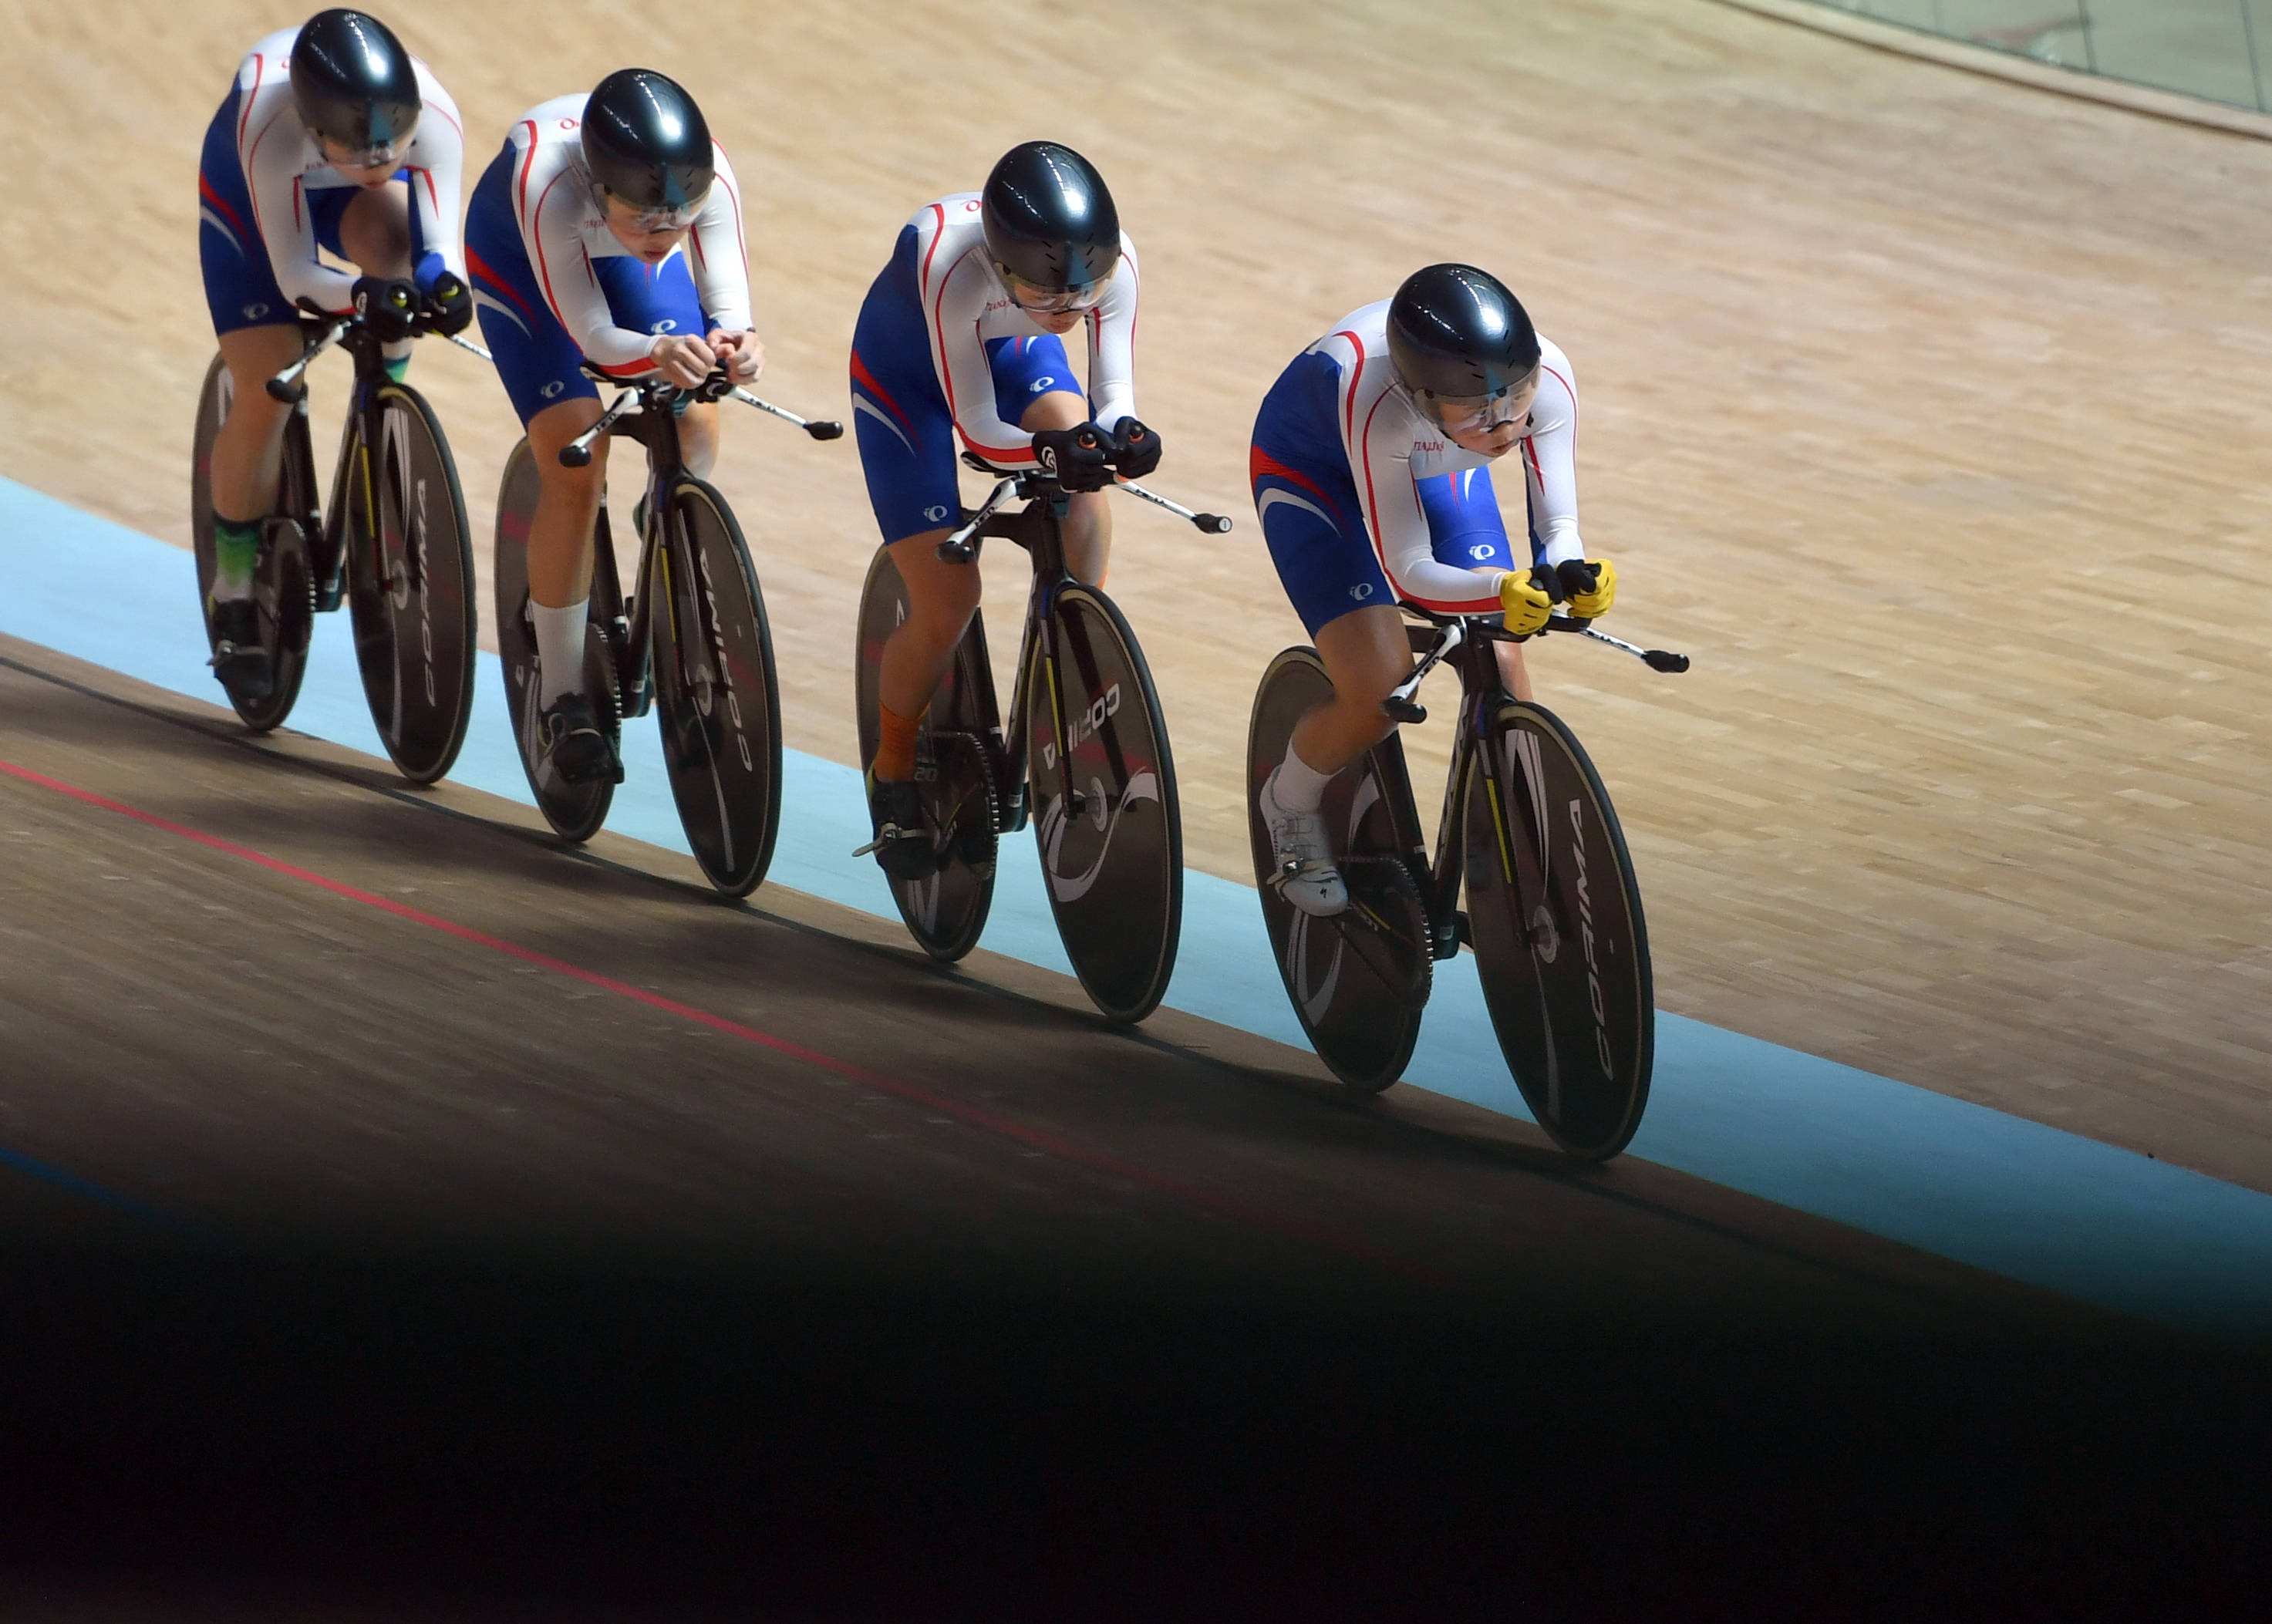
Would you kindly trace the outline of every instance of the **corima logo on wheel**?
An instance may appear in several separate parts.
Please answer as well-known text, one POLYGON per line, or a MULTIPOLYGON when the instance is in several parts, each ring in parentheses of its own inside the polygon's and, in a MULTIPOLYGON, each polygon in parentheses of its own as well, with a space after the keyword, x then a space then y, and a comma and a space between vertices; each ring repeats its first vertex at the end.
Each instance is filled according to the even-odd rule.
MULTIPOLYGON (((1121 704, 1121 689, 1117 682, 1109 686, 1103 694, 1095 697, 1086 709, 1072 717, 1067 724, 1065 747, 1068 752, 1095 734, 1108 717, 1117 715, 1121 704)), ((1054 767, 1058 752, 1055 743, 1044 741, 1043 767, 1047 770, 1054 767)))
POLYGON ((1607 1030, 1604 992, 1598 971, 1596 935, 1591 910, 1582 799, 1573 798, 1567 805, 1573 834, 1582 948, 1587 967, 1590 1006, 1596 1026, 1597 1057, 1604 1076, 1614 1078, 1615 1072, 1607 1030))

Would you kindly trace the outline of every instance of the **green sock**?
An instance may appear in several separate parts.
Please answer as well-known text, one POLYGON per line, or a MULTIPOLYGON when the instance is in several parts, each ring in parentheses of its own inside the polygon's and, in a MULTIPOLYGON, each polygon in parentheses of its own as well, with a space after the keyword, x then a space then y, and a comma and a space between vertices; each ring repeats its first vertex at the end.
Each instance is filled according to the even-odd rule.
POLYGON ((213 593, 217 601, 249 597, 251 594, 260 535, 260 524, 257 521, 244 524, 214 516, 215 572, 213 593))
POLYGON ((384 364, 386 371, 392 381, 401 383, 406 376, 411 357, 406 356, 385 358, 384 364))

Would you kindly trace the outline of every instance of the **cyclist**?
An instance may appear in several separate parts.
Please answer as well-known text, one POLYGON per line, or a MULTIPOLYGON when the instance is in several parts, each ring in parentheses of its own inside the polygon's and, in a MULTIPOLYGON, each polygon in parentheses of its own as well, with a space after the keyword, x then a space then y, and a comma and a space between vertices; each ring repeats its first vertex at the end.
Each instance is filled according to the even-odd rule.
POLYGON ((337 316, 356 311, 387 344, 388 366, 400 377, 419 319, 444 332, 461 332, 474 318, 458 234, 463 142, 457 107, 424 63, 410 56, 384 23, 356 11, 333 9, 261 40, 245 57, 205 138, 198 176, 200 262, 206 300, 233 389, 230 408, 211 447, 211 488, 216 568, 209 607, 219 679, 247 698, 267 694, 273 678, 259 640, 253 590, 263 521, 274 502, 288 407, 267 397, 265 382, 295 360, 303 348, 295 310, 305 304, 337 316), (360 276, 324 265, 319 248, 355 264, 360 276))
POLYGON ((901 229, 892 259, 874 281, 857 318, 850 362, 856 431, 871 506, 908 595, 908 616, 888 640, 881 657, 878 749, 867 774, 879 864, 896 879, 922 879, 936 864, 915 782, 919 720, 981 598, 978 570, 939 559, 935 550, 959 521, 957 441, 1003 470, 1049 472, 1072 496, 1063 529, 1068 568, 1083 582, 1101 582, 1108 562, 1111 522, 1103 490, 1117 472, 1139 478, 1158 465, 1160 440, 1133 417, 1132 346, 1140 283, 1136 256, 1102 177, 1081 155, 1056 142, 1030 141, 1012 148, 995 166, 980 192, 952 194, 925 206, 901 229), (1061 336, 1084 326, 1087 335, 1087 390, 1076 381, 1061 336))
MULTIPOLYGON (((1259 800, 1289 902, 1319 917, 1345 909, 1349 895, 1318 810, 1330 778, 1394 729, 1381 702, 1411 672, 1412 658, 1396 600, 1446 614, 1501 614, 1513 632, 1536 631, 1550 614, 1544 573, 1552 568, 1574 614, 1592 618, 1614 602, 1615 572, 1607 560, 1585 561, 1577 526, 1573 458, 1577 405, 1567 357, 1536 333, 1525 311, 1498 279, 1469 266, 1440 263, 1414 273, 1390 299, 1356 310, 1289 364, 1264 400, 1254 430, 1249 469, 1259 520, 1279 576, 1324 661, 1335 692, 1297 723, 1286 758, 1262 787, 1259 800), (1518 567, 1492 484, 1491 464, 1518 449, 1528 501, 1530 556, 1518 567)), ((1518 645, 1499 644, 1501 670, 1516 698, 1531 697, 1518 645)))
MULTIPOLYGON (((623 777, 616 749, 585 690, 584 653, 595 521, 604 489, 608 439, 596 442, 587 467, 564 468, 557 453, 602 415, 596 385, 579 368, 587 361, 612 378, 662 379, 691 390, 721 366, 737 384, 757 380, 764 349, 753 328, 741 206, 734 171, 692 98, 670 78, 646 69, 612 71, 587 95, 557 96, 525 112, 475 189, 467 222, 467 252, 482 332, 534 454, 541 488, 527 536, 528 613, 538 655, 536 715, 519 723, 531 764, 572 783, 623 777)), ((679 442, 691 471, 706 477, 715 461, 717 406, 684 403, 679 442)))

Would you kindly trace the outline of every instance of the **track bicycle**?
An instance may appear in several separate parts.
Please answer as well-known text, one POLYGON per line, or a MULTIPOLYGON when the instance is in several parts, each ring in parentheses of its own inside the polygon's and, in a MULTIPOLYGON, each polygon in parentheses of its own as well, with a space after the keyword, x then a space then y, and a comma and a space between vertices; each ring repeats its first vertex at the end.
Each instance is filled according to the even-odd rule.
MULTIPOLYGON (((672 794, 693 855, 713 885, 727 896, 744 896, 764 879, 777 839, 781 777, 780 700, 769 624, 745 539, 724 497, 685 468, 676 427, 686 405, 734 398, 796 423, 818 440, 841 437, 841 424, 799 418, 732 385, 721 369, 691 391, 654 377, 623 388, 593 426, 558 453, 564 467, 587 467, 599 436, 613 432, 638 441, 647 453, 646 494, 633 510, 641 547, 634 594, 627 602, 621 588, 604 499, 594 527, 594 566, 585 642, 585 685, 602 724, 619 744, 622 721, 655 710, 672 794)), ((508 457, 497 507, 494 592, 504 680, 522 763, 538 807, 564 840, 584 842, 603 825, 619 775, 572 784, 559 778, 538 751, 537 648, 528 613, 527 539, 540 487, 534 456, 525 437, 508 457)), ((587 365, 586 374, 607 384, 619 382, 587 365)))
MULTIPOLYGON (((938 547, 940 558, 975 567, 983 539, 999 536, 1028 550, 1033 567, 1006 738, 980 611, 975 610, 918 729, 916 778, 935 845, 938 872, 920 880, 890 880, 893 900, 916 941, 936 960, 956 962, 977 943, 991 906, 998 837, 1034 823, 1051 913, 1081 986, 1109 1019, 1133 1023, 1157 1007, 1171 976, 1180 934, 1183 871, 1179 809, 1167 732, 1148 669, 1125 617, 1101 589, 1075 581, 1065 566, 1061 528, 1070 498, 1058 481, 1035 472, 1007 474, 966 453, 972 468, 1001 476, 986 501, 938 547), (1001 510, 1013 496, 1026 505, 1013 513, 1001 510)), ((856 683, 862 761, 875 755, 881 651, 908 608, 903 582, 886 548, 878 549, 863 588, 856 683)), ((1209 535, 1229 530, 1229 520, 1183 508, 1127 480, 1114 486, 1171 511, 1209 535)))
MULTIPOLYGON (((1502 1054, 1539 1125, 1565 1152, 1597 1162, 1618 1155, 1637 1129, 1648 1100, 1655 1047, 1652 973, 1641 901, 1618 821, 1602 781, 1572 730, 1546 708, 1508 694, 1494 654, 1497 642, 1526 640, 1506 632, 1498 616, 1441 616, 1401 603, 1417 665, 1382 707, 1399 724, 1425 720, 1416 692, 1439 662, 1457 671, 1462 689, 1433 860, 1423 835, 1399 735, 1393 732, 1328 784, 1320 814, 1335 849, 1350 899, 1342 914, 1313 918, 1286 902, 1256 797, 1286 754, 1296 722, 1333 692, 1322 660, 1307 646, 1286 648, 1268 666, 1257 692, 1250 726, 1248 806, 1257 886, 1278 968, 1295 1011, 1322 1060, 1349 1087, 1374 1093, 1398 1081, 1416 1045, 1436 962, 1470 946, 1502 1054)), ((1686 656, 1629 645, 1563 613, 1544 628, 1623 648, 1662 672, 1687 670, 1686 656)))
MULTIPOLYGON (((385 751, 406 778, 426 784, 446 775, 460 750, 470 715, 477 631, 469 528, 454 462, 437 417, 419 391, 387 375, 381 341, 359 318, 303 313, 303 354, 265 385, 273 399, 289 404, 277 498, 263 527, 253 592, 273 680, 265 694, 224 685, 235 710, 256 731, 273 730, 290 714, 303 679, 315 615, 348 604, 364 695, 385 751), (327 504, 318 506, 304 374, 313 360, 336 344, 352 356, 355 379, 327 504)), ((208 608, 216 565, 210 480, 213 441, 233 401, 233 378, 217 355, 202 385, 193 441, 192 536, 208 641, 219 653, 208 608)), ((445 334, 486 360, 478 345, 445 334)), ((413 330, 422 335, 434 331, 422 317, 413 330)))

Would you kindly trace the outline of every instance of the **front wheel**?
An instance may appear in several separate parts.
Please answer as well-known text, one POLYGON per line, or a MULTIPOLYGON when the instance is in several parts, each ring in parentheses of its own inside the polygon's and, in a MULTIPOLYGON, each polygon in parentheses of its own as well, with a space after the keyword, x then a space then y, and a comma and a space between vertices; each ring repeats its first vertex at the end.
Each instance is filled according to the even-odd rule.
POLYGON ((1539 1124, 1563 1149, 1588 1160, 1607 1160, 1623 1149, 1638 1128, 1646 1105, 1653 1066, 1654 1018, 1652 972, 1641 904, 1626 843, 1607 793, 1576 737, 1552 714, 1536 705, 1508 701, 1495 707, 1469 768, 1463 805, 1468 905, 1480 978, 1505 1059, 1539 1124))
MULTIPOLYGON (((276 504, 265 525, 253 586, 263 643, 271 659, 272 684, 268 693, 250 699, 224 686, 231 705, 247 726, 257 731, 269 731, 281 723, 292 710, 303 679, 313 623, 315 590, 310 561, 310 531, 317 522, 313 462, 304 399, 287 421, 276 504)), ((193 434, 192 534, 201 615, 211 647, 215 644, 209 610, 216 567, 213 514, 210 500, 213 443, 233 403, 233 380, 223 358, 216 354, 203 382, 193 434)))
POLYGON ((469 528, 456 469, 438 422, 424 399, 406 385, 381 385, 377 401, 380 438, 375 457, 362 441, 360 414, 351 419, 342 452, 348 495, 340 513, 348 550, 348 588, 362 685, 374 722, 391 759, 411 782, 430 784, 446 774, 457 757, 470 718, 477 630, 469 528))
POLYGON ((1401 742, 1393 735, 1328 783, 1320 812, 1349 890, 1351 904, 1342 915, 1316 918, 1291 906, 1275 884, 1274 848, 1257 805, 1260 789, 1288 753, 1294 728, 1304 714, 1332 698, 1332 685, 1317 654, 1307 647, 1282 651, 1263 676, 1252 712, 1247 767, 1247 809, 1258 890, 1277 966, 1292 1006, 1319 1056, 1343 1083, 1364 1093, 1377 1093, 1398 1081, 1414 1050, 1431 986, 1433 954, 1424 894, 1401 850, 1396 827, 1396 796, 1409 795, 1408 782, 1389 762, 1401 758, 1401 742))
POLYGON ((1028 718, 1031 801, 1046 890, 1066 952, 1084 988, 1102 1014, 1120 1022, 1139 1022, 1158 1007, 1172 975, 1179 939, 1183 880, 1179 809, 1167 732, 1147 668, 1131 629, 1111 601, 1091 587, 1061 587, 1035 649, 1028 718))
POLYGON ((693 855, 717 890, 729 896, 744 896, 761 881, 771 860, 778 831, 781 775, 781 724, 774 659, 763 602, 742 534, 725 500, 708 484, 689 477, 674 485, 659 520, 668 527, 649 583, 656 711, 672 792, 693 855))

